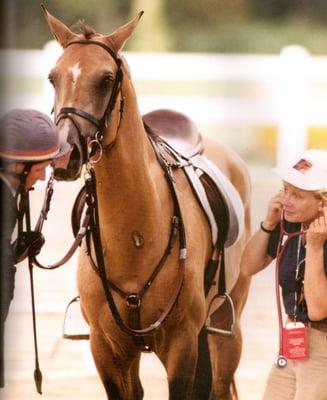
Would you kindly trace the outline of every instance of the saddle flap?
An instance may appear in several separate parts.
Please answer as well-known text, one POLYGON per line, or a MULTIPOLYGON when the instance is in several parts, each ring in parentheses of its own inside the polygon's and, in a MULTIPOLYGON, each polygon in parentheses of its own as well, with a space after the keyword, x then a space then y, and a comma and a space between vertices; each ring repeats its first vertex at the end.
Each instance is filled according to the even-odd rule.
POLYGON ((213 218, 213 215, 211 203, 215 203, 215 197, 210 199, 210 195, 204 189, 198 190, 199 184, 199 173, 197 174, 189 173, 190 168, 197 168, 209 177, 211 182, 216 186, 218 192, 223 199, 227 209, 228 217, 228 229, 225 243, 225 247, 230 247, 239 239, 244 229, 244 207, 239 194, 228 178, 219 170, 217 166, 210 161, 207 157, 200 155, 197 155, 191 158, 192 166, 185 169, 194 190, 209 220, 211 227, 213 244, 215 244, 216 235, 217 227, 216 229, 217 218, 213 218), (206 195, 202 195, 204 191, 206 195))

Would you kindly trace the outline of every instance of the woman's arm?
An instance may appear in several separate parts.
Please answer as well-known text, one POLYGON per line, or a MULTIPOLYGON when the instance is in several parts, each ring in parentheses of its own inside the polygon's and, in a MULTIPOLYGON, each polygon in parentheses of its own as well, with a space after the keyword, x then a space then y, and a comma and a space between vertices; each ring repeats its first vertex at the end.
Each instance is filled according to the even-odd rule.
POLYGON ((307 306, 309 319, 318 321, 327 317, 327 278, 325 273, 324 258, 324 244, 327 239, 327 207, 323 207, 323 212, 321 216, 311 223, 307 232, 306 237, 307 242, 306 249, 306 261, 304 281, 304 292, 307 306))
MULTIPOLYGON (((251 237, 243 252, 240 267, 242 273, 247 276, 252 275, 260 271, 270 264, 272 257, 268 255, 267 250, 270 237, 270 233, 260 229, 251 237)), ((263 222, 263 228, 270 231, 274 229, 280 221, 282 209, 282 192, 280 192, 272 198, 269 204, 266 218, 263 222)))

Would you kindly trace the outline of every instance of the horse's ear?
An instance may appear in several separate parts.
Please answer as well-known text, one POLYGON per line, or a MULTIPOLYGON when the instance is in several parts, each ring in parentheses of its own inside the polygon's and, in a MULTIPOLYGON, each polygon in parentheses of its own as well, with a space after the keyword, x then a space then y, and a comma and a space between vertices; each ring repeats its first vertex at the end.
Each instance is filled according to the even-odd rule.
POLYGON ((42 3, 41 6, 44 12, 45 17, 51 32, 60 45, 64 48, 65 48, 68 43, 74 39, 78 37, 78 36, 69 29, 66 25, 50 14, 46 8, 42 3))
POLYGON ((112 33, 110 35, 106 36, 105 37, 106 40, 116 53, 123 48, 126 42, 130 37, 133 33, 138 23, 144 12, 142 10, 134 19, 122 26, 117 29, 112 33))

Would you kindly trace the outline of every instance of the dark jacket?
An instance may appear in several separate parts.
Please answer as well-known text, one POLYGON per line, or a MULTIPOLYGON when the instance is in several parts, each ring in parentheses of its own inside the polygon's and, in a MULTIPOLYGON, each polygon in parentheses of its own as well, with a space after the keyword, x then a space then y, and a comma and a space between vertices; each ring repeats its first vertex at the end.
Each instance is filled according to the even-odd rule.
MULTIPOLYGON (((304 322, 309 321, 306 304, 301 293, 303 290, 303 284, 305 265, 306 249, 302 242, 300 242, 299 253, 299 260, 297 260, 298 254, 299 237, 297 236, 289 240, 286 246, 284 253, 281 259, 279 271, 279 283, 282 290, 282 294, 283 302, 286 314, 294 317, 294 311, 296 312, 297 320, 304 322), (299 267, 298 280, 296 277, 297 261, 299 261, 299 267)), ((271 236, 268 247, 268 254, 275 259, 276 256, 280 233, 280 224, 278 224, 271 236)), ((285 222, 285 229, 287 233, 299 232, 301 228, 301 224, 285 222)), ((327 275, 327 240, 324 244, 324 266, 326 277, 327 275)), ((320 322, 327 324, 327 317, 320 322)))
POLYGON ((14 228, 16 224, 16 209, 15 198, 9 186, 0 175, 0 223, 1 225, 0 238, 0 300, 1 306, 0 310, 1 314, 0 351, 0 387, 4 387, 4 327, 6 318, 8 314, 10 304, 14 294, 14 284, 16 268, 14 264, 15 262, 13 248, 11 244, 11 239, 14 228))

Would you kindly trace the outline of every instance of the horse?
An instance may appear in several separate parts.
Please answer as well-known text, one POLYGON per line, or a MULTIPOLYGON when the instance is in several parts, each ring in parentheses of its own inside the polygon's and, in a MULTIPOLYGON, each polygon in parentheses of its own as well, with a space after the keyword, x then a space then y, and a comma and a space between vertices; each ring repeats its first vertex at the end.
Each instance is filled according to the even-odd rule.
MULTIPOLYGON (((163 157, 155 143, 155 134, 148 129, 153 121, 161 128, 194 133, 194 123, 184 115, 172 110, 156 111, 146 119, 140 114, 128 64, 121 51, 135 29, 142 13, 110 34, 103 35, 86 25, 81 25, 79 34, 71 30, 44 7, 45 18, 54 37, 63 48, 63 52, 48 76, 55 92, 54 115, 61 139, 68 142, 72 149, 67 168, 55 170, 56 179, 70 181, 77 179, 83 171, 88 176, 92 173, 96 179, 92 196, 96 196, 98 217, 93 223, 98 235, 84 241, 80 251, 77 273, 77 282, 82 313, 90 328, 90 347, 98 373, 104 386, 108 399, 141 400, 144 394, 139 374, 140 357, 143 351, 153 351, 166 369, 170 399, 227 399, 238 398, 233 376, 240 360, 242 345, 240 318, 248 293, 250 280, 239 273, 230 294, 235 310, 234 335, 227 337, 204 333, 207 307, 204 285, 205 270, 213 250, 209 224, 182 169, 174 167, 170 154, 163 157)), ((226 271, 231 264, 238 266, 242 250, 250 234, 250 180, 246 165, 236 153, 217 141, 204 138, 204 153, 225 175, 236 188, 244 207, 244 230, 226 258, 226 271)), ((229 307, 224 302, 213 314, 211 321, 217 328, 224 326, 230 315, 229 307)))

